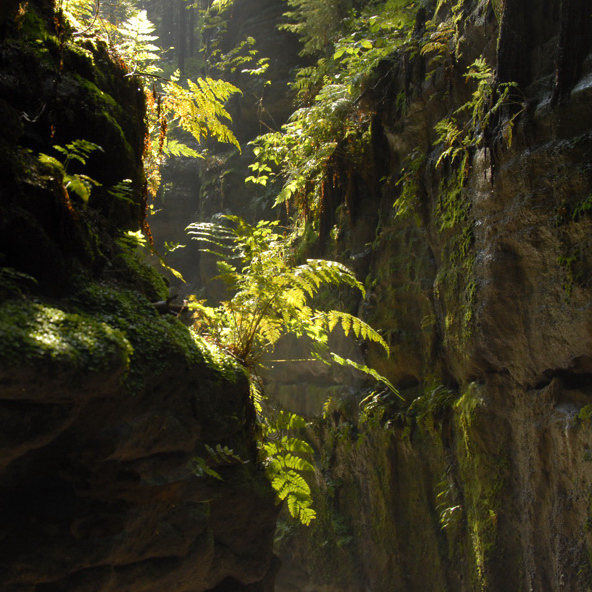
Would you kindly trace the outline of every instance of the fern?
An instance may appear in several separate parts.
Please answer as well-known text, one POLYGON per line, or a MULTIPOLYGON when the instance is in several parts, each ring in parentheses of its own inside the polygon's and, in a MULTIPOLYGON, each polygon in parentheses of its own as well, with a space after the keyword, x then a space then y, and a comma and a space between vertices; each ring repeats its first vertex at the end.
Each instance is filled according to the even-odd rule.
POLYGON ((314 465, 302 455, 310 457, 313 453, 312 447, 304 440, 294 435, 287 435, 286 431, 291 433, 306 427, 306 422, 301 416, 281 410, 273 422, 267 417, 262 426, 262 431, 265 438, 262 447, 262 452, 267 475, 279 501, 286 501, 288 510, 292 516, 307 526, 316 517, 316 513, 312 507, 312 497, 310 488, 301 473, 314 471, 314 465), (285 435, 278 438, 281 433, 285 435))
POLYGON ((231 117, 223 105, 233 94, 240 92, 238 88, 228 82, 206 78, 198 78, 195 82, 187 79, 185 88, 174 80, 167 81, 163 88, 165 95, 165 106, 173 115, 172 120, 178 123, 181 128, 191 134, 199 143, 210 136, 220 141, 233 144, 240 150, 240 145, 232 132, 221 120, 226 118, 230 123, 231 117))
MULTIPOLYGON (((324 312, 311 307, 308 301, 326 286, 350 286, 364 294, 364 288, 349 269, 338 262, 312 259, 301 265, 291 264, 287 239, 275 232, 276 223, 263 221, 252 227, 238 217, 230 216, 225 218, 234 225, 227 227, 203 223, 192 224, 187 228, 191 237, 212 247, 204 249, 224 258, 218 262, 219 275, 233 295, 231 299, 221 303, 214 316, 227 330, 216 334, 222 346, 239 358, 248 368, 256 368, 264 354, 271 352, 280 338, 290 332, 298 336, 307 335, 321 351, 326 348, 329 334, 339 323, 347 336, 351 332, 358 338, 377 343, 388 355, 388 346, 382 337, 366 323, 351 314, 339 311, 324 312)), ((332 359, 326 351, 326 359, 332 359)))
POLYGON ((338 262, 311 259, 299 265, 293 262, 288 239, 276 231, 277 222, 262 221, 253 227, 237 216, 225 216, 226 226, 209 223, 194 223, 187 228, 190 236, 203 244, 205 251, 216 254, 221 258, 218 262, 219 279, 224 281, 232 297, 215 307, 206 306, 204 302, 193 300, 195 331, 213 341, 240 360, 249 372, 254 403, 260 417, 263 442, 261 447, 268 476, 280 500, 285 500, 292 516, 307 524, 314 518, 310 489, 301 474, 315 470, 312 463, 304 457, 312 454, 311 446, 292 432, 305 428, 307 422, 298 415, 281 411, 273 421, 263 413, 261 382, 257 372, 264 355, 272 352, 278 341, 285 335, 308 336, 311 344, 311 358, 352 367, 396 393, 394 386, 374 370, 330 351, 328 344, 330 332, 340 325, 346 335, 376 343, 388 354, 388 346, 380 334, 356 316, 337 310, 325 311, 314 308, 311 299, 327 286, 350 287, 364 293, 364 288, 348 268, 338 262))
MULTIPOLYGON (((178 128, 192 135, 198 143, 210 137, 234 145, 240 150, 239 143, 225 121, 230 122, 230 117, 224 105, 228 98, 240 90, 227 82, 206 78, 180 83, 178 72, 169 80, 160 79, 161 69, 158 65, 162 50, 155 44, 157 37, 153 34, 155 27, 147 18, 146 11, 135 8, 132 3, 120 3, 117 10, 92 0, 61 0, 62 13, 69 22, 74 34, 68 42, 78 44, 77 51, 87 53, 91 60, 94 56, 88 49, 88 44, 106 44, 114 59, 146 88, 152 87, 152 91, 145 91, 147 102, 146 123, 150 136, 144 155, 144 167, 148 183, 149 196, 155 197, 160 183, 160 169, 165 157, 175 156, 196 157, 201 155, 177 138, 170 138, 170 131, 178 128)), ((80 177, 71 181, 71 188, 87 202, 93 180, 80 177)))
POLYGON ((513 127, 516 119, 524 109, 524 105, 512 99, 510 95, 511 91, 517 87, 516 83, 495 83, 495 74, 484 58, 478 58, 469 66, 466 76, 467 81, 476 81, 477 85, 470 100, 466 102, 457 109, 452 116, 443 119, 435 125, 435 130, 438 136, 435 144, 442 144, 443 150, 435 166, 439 166, 445 158, 452 164, 459 158, 464 166, 467 166, 469 149, 481 145, 486 130, 490 127, 492 117, 504 107, 514 106, 518 109, 502 124, 502 134, 508 147, 511 145, 513 127), (458 122, 456 116, 468 111, 469 117, 463 124, 458 122))
POLYGON ((233 450, 228 447, 217 444, 213 447, 206 444, 204 446, 209 455, 208 459, 198 456, 194 457, 189 463, 189 467, 192 472, 199 477, 209 476, 221 481, 223 480, 222 476, 212 468, 212 465, 217 466, 224 466, 240 464, 245 464, 248 462, 241 459, 233 450))
POLYGON ((54 178, 63 186, 65 198, 70 206, 70 199, 69 194, 74 193, 80 197, 84 204, 88 203, 93 188, 102 185, 87 175, 80 173, 72 173, 70 168, 71 162, 77 162, 82 165, 86 165, 88 157, 96 150, 103 151, 101 147, 93 143, 86 140, 79 139, 72 142, 64 147, 57 145, 52 146, 55 150, 65 156, 63 162, 52 156, 43 153, 39 154, 38 158, 41 164, 54 175, 50 178, 54 178))

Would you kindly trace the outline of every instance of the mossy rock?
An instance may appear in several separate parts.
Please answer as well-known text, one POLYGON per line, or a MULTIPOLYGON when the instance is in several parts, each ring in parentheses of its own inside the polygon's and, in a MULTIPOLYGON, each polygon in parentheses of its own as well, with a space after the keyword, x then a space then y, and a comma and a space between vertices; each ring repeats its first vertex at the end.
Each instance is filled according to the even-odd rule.
POLYGON ((69 313, 55 307, 35 302, 13 300, 4 303, 0 308, 0 359, 4 366, 46 366, 61 371, 69 369, 95 372, 128 367, 133 348, 123 332, 98 319, 79 313, 69 313))

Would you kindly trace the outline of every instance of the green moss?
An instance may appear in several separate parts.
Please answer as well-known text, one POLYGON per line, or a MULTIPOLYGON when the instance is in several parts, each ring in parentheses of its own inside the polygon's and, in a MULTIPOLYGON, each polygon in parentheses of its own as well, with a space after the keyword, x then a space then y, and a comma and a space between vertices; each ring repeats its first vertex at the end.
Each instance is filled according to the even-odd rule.
POLYGON ((135 352, 132 358, 126 384, 132 390, 138 390, 143 386, 145 376, 149 374, 159 374, 169 367, 173 360, 181 360, 190 365, 202 360, 200 353, 187 329, 176 318, 159 315, 148 299, 137 292, 129 290, 118 290, 98 284, 91 284, 78 293, 72 301, 73 305, 91 313, 99 319, 122 332, 130 342, 135 352))
POLYGON ((96 118, 96 124, 102 135, 109 141, 109 145, 102 148, 111 151, 116 151, 121 159, 133 161, 134 157, 134 152, 127 140, 123 130, 118 122, 124 120, 124 115, 120 106, 114 98, 107 93, 101 90, 96 84, 80 75, 74 73, 73 77, 77 85, 81 87, 81 99, 87 107, 89 113, 94 113, 94 118, 96 118))
POLYGON ((123 264, 124 272, 128 277, 122 279, 130 279, 129 274, 133 275, 133 280, 137 283, 139 288, 145 293, 156 299, 165 300, 168 298, 169 294, 168 288, 162 275, 153 267, 145 263, 131 250, 126 249, 119 254, 117 263, 123 264))
POLYGON ((235 382, 239 374, 246 372, 245 368, 239 364, 237 360, 225 353, 216 345, 191 330, 191 334, 195 344, 199 351, 205 364, 226 380, 231 382, 235 382))
POLYGON ((142 389, 147 375, 161 374, 174 363, 180 362, 190 366, 201 362, 215 372, 213 376, 234 382, 240 369, 239 365, 229 356, 218 350, 214 351, 202 338, 198 338, 176 318, 170 315, 159 315, 146 297, 133 290, 117 290, 101 284, 91 284, 83 289, 73 300, 74 305, 92 313, 108 325, 121 331, 131 343, 135 353, 131 360, 129 372, 125 380, 127 386, 133 391, 142 389))
POLYGON ((473 575, 475 589, 487 589, 491 566, 495 563, 498 550, 498 522, 500 511, 503 507, 504 493, 507 483, 510 466, 510 461, 500 441, 499 449, 494 453, 484 450, 479 443, 483 431, 480 425, 479 408, 484 404, 477 385, 472 383, 461 398, 455 403, 454 408, 457 414, 457 425, 460 438, 457 447, 457 455, 461 482, 463 487, 464 511, 467 522, 467 533, 471 546, 474 570, 473 575))
POLYGON ((586 214, 589 214, 592 210, 592 194, 590 194, 574 206, 572 212, 572 219, 577 221, 586 214))
POLYGON ((21 35, 22 35, 28 39, 38 41, 45 41, 49 36, 44 20, 42 18, 33 7, 26 5, 23 17, 18 19, 18 24, 21 35))
POLYGON ((45 362, 62 367, 68 367, 80 370, 99 371, 115 367, 128 367, 133 348, 123 332, 105 322, 80 313, 69 313, 56 308, 23 300, 6 302, 0 308, 0 359, 2 363, 11 366, 30 366, 45 362))

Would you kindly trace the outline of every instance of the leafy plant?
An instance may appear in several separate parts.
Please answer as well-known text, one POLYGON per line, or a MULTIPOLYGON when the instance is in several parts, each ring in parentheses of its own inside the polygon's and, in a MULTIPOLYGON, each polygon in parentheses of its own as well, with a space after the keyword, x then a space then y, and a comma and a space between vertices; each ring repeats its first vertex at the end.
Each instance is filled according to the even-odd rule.
POLYGON ((145 10, 140 10, 121 23, 117 28, 117 50, 132 75, 152 75, 162 71, 156 63, 161 59, 159 47, 152 43, 159 38, 152 34, 156 27, 149 21, 145 10))
MULTIPOLYGON (((168 265, 163 255, 160 254, 146 237, 142 230, 134 231, 129 230, 127 231, 123 231, 116 240, 119 246, 133 253, 136 249, 143 250, 146 256, 153 255, 160 265, 178 279, 184 282, 185 280, 180 272, 168 265)), ((183 246, 178 244, 177 248, 183 246)))
POLYGON ((304 264, 296 264, 291 258, 289 239, 275 232, 277 222, 260 221, 255 227, 236 216, 223 216, 232 225, 226 226, 209 223, 194 223, 187 228, 191 237, 208 245, 208 251, 219 256, 218 270, 232 297, 213 308, 197 303, 197 323, 203 332, 208 332, 216 342, 229 351, 248 368, 256 369, 264 355, 272 351, 279 339, 288 333, 300 337, 307 336, 313 345, 312 358, 319 359, 325 354, 339 362, 338 357, 328 350, 328 335, 339 324, 346 335, 350 334, 378 344, 388 353, 388 347, 381 335, 356 316, 338 310, 324 311, 314 308, 310 301, 324 286, 348 286, 365 292, 362 285, 348 268, 337 262, 309 258, 304 264))
POLYGON ((262 450, 267 475, 277 495, 279 501, 286 501, 291 516, 299 520, 302 524, 307 525, 316 517, 316 511, 311 507, 313 502, 310 488, 301 473, 314 471, 314 467, 311 462, 301 455, 312 456, 313 448, 304 440, 294 435, 296 431, 306 427, 306 421, 299 415, 292 413, 281 411, 275 421, 264 420, 262 426, 262 450))
POLYGON ((277 178, 282 186, 274 205, 284 204, 306 220, 315 220, 322 210, 326 186, 333 176, 329 165, 335 157, 352 164, 360 161, 369 145, 371 113, 360 104, 360 99, 367 89, 373 68, 381 61, 409 41, 413 23, 413 13, 418 3, 410 0, 389 0, 355 10, 340 0, 288 0, 292 10, 284 15, 293 21, 281 27, 297 33, 303 41, 303 53, 320 55, 317 64, 300 69, 294 84, 301 105, 281 129, 260 136, 253 143, 257 161, 253 168, 255 174, 248 177, 246 181, 264 185, 277 178))
POLYGON ((462 507, 460 504, 452 505, 458 496, 455 485, 450 480, 449 475, 444 475, 443 479, 436 485, 436 508, 439 512, 440 527, 444 530, 457 524, 461 517, 462 513, 462 507))
POLYGON ((39 154, 39 161, 47 168, 52 171, 53 175, 64 188, 66 198, 69 202, 69 193, 73 192, 79 196, 85 204, 88 203, 91 193, 93 187, 100 186, 100 183, 85 174, 69 172, 71 162, 76 162, 86 166, 87 160, 91 153, 97 150, 103 152, 103 148, 93 143, 86 140, 79 139, 72 142, 64 147, 57 145, 53 146, 54 150, 65 156, 63 162, 52 156, 43 153, 39 154))
POLYGON ((223 105, 234 93, 241 92, 233 85, 225 81, 208 78, 197 78, 195 82, 187 79, 185 87, 179 84, 177 79, 166 81, 163 86, 164 97, 164 107, 170 114, 170 120, 177 123, 184 130, 190 133, 199 144, 210 136, 222 142, 233 144, 240 150, 240 145, 231 130, 222 122, 222 118, 231 121, 231 117, 223 105))
POLYGON ((218 443, 214 448, 206 444, 204 446, 209 455, 207 459, 200 456, 196 456, 190 461, 189 466, 190 470, 199 477, 203 477, 207 475, 216 479, 222 481, 223 479, 219 472, 218 472, 211 467, 215 467, 239 464, 244 464, 249 461, 242 460, 233 450, 226 446, 222 446, 218 443))
POLYGON ((209 78, 199 78, 182 82, 178 72, 167 80, 160 77, 162 71, 158 64, 162 51, 155 43, 158 38, 153 34, 155 27, 148 19, 145 11, 125 2, 117 2, 118 11, 106 13, 102 6, 93 0, 60 0, 60 7, 75 34, 69 42, 77 44, 78 50, 92 55, 85 47, 89 44, 105 43, 109 47, 112 57, 144 85, 147 105, 146 121, 149 134, 145 147, 144 162, 149 192, 152 197, 156 195, 160 182, 160 168, 166 157, 175 156, 199 157, 199 153, 180 138, 170 135, 173 130, 178 129, 191 135, 198 144, 208 138, 230 143, 240 149, 238 142, 224 120, 230 121, 230 117, 224 106, 230 96, 241 91, 230 83, 209 78))
POLYGON ((344 0, 287 0, 288 5, 291 9, 283 14, 289 20, 279 27, 299 35, 303 43, 302 55, 314 54, 324 49, 331 43, 332 39, 342 26, 343 21, 347 16, 349 8, 344 0))
POLYGON ((484 58, 478 58, 469 66, 466 76, 467 81, 472 80, 477 81, 477 86, 472 95, 471 99, 459 107, 451 117, 445 118, 436 124, 435 130, 438 135, 435 144, 443 144, 443 150, 436 162, 437 167, 446 159, 452 164, 458 159, 460 163, 460 169, 466 172, 468 165, 469 149, 481 145, 485 132, 490 126, 493 117, 499 112, 502 107, 513 105, 520 107, 503 123, 502 134, 507 146, 511 147, 513 136, 513 127, 516 119, 523 110, 523 106, 510 97, 511 90, 517 87, 517 83, 495 83, 495 77, 493 69, 489 66, 484 58), (462 125, 455 116, 467 112, 469 116, 462 125))
POLYGON ((281 413, 275 422, 264 413, 258 371, 266 354, 271 353, 280 339, 289 334, 307 338, 311 346, 310 359, 353 367, 392 391, 397 391, 387 379, 365 365, 340 356, 329 349, 329 334, 339 325, 345 334, 377 343, 388 353, 388 347, 383 338, 365 322, 351 314, 336 310, 323 311, 310 303, 323 287, 336 286, 352 287, 364 293, 364 288, 349 269, 337 262, 313 259, 298 265, 292 258, 289 239, 275 231, 278 223, 262 221, 253 227, 237 216, 224 216, 228 224, 196 223, 188 227, 189 235, 208 246, 204 250, 218 256, 219 278, 223 280, 229 290, 229 298, 216 307, 207 306, 203 301, 193 301, 195 330, 229 352, 243 364, 249 372, 254 400, 263 428, 264 441, 262 447, 270 480, 280 500, 286 499, 291 515, 307 524, 315 516, 311 508, 310 491, 300 473, 312 470, 312 465, 296 453, 309 454, 313 451, 303 440, 280 433, 305 427, 306 422, 297 415, 281 413))

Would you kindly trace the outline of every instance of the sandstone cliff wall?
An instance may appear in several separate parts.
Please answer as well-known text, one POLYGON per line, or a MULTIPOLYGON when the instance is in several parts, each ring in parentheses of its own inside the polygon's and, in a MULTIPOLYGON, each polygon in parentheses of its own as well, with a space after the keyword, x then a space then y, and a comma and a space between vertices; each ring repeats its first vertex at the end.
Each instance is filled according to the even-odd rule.
POLYGON ((30 0, 0 13, 0 226, 0 587, 5 592, 87 592, 272 590, 275 570, 272 542, 277 510, 269 484, 259 465, 254 443, 254 415, 243 370, 191 334, 177 318, 160 316, 152 304, 169 293, 160 275, 142 262, 134 250, 118 242, 124 231, 139 231, 145 216, 145 184, 141 158, 145 140, 144 99, 137 80, 111 59, 105 46, 75 43, 54 11, 52 2, 30 0), (88 140, 103 147, 67 172, 87 175, 98 182, 87 204, 68 188, 60 169, 41 165, 40 153, 64 158, 53 146, 65 146, 75 140, 88 140), (131 191, 122 199, 108 189, 129 178, 131 191), (221 480, 208 475, 203 466, 218 473, 221 480), (233 450, 232 455, 220 453, 221 446, 233 450))
POLYGON ((590 10, 583 2, 507 2, 501 3, 464 3, 466 19, 458 60, 433 69, 427 57, 405 55, 384 63, 364 98, 377 113, 374 128, 374 158, 359 175, 351 225, 342 228, 343 239, 332 252, 349 249, 360 272, 373 283, 361 310, 367 320, 387 334, 393 351, 388 361, 370 351, 369 359, 399 387, 407 405, 385 395, 375 398, 383 418, 359 422, 355 397, 312 430, 319 453, 317 481, 321 518, 305 533, 284 524, 279 532, 283 568, 277 590, 358 591, 592 590, 590 517, 592 488, 590 404, 592 400, 591 222, 589 212, 592 183, 590 160, 592 155, 590 10), (457 184, 458 166, 437 162, 443 150, 433 127, 472 97, 473 88, 465 77, 467 67, 481 55, 497 70, 497 82, 517 82, 515 99, 522 104, 509 147, 505 124, 521 107, 507 105, 480 145, 471 147, 465 185, 457 184), (365 182, 369 169, 385 181, 378 189, 365 182))

